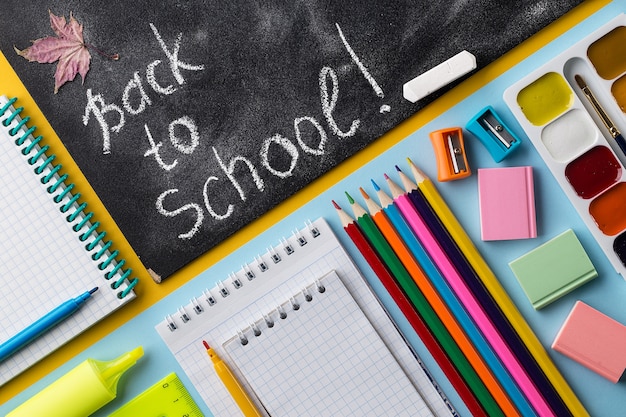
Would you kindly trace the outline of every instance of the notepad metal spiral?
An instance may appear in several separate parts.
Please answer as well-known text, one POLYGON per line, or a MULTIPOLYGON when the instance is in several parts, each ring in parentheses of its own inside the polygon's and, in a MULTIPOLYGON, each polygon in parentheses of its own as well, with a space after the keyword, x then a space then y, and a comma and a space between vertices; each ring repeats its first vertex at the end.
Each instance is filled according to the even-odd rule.
POLYGON ((52 197, 54 202, 61 205, 59 209, 62 213, 67 214, 66 219, 69 223, 75 223, 72 227, 76 233, 82 232, 78 237, 80 241, 86 243, 85 248, 88 252, 97 251, 91 255, 94 261, 101 261, 98 266, 106 280, 111 280, 115 277, 120 276, 110 284, 114 290, 121 289, 117 294, 118 298, 125 298, 138 283, 138 278, 130 278, 133 269, 128 268, 124 269, 125 259, 116 259, 119 254, 118 250, 108 251, 113 244, 111 240, 105 242, 106 231, 97 231, 101 224, 97 221, 90 223, 95 213, 86 211, 87 202, 79 202, 81 193, 71 193, 76 185, 67 182, 69 178, 67 173, 61 174, 62 164, 54 164, 56 154, 48 155, 49 145, 40 146, 43 136, 33 136, 36 126, 27 126, 30 116, 20 117, 23 107, 12 107, 18 99, 14 97, 5 102, 0 109, 0 118, 4 117, 6 112, 10 113, 1 122, 6 129, 13 123, 17 124, 8 130, 9 136, 15 136, 22 132, 21 136, 17 137, 15 141, 16 146, 21 147, 21 152, 25 156, 35 153, 26 160, 34 169, 35 174, 41 176, 40 180, 43 185, 51 184, 45 189, 52 197), (126 281, 127 287, 120 289, 126 281))
POLYGON ((293 232, 293 244, 284 237, 279 245, 267 249, 268 260, 264 259, 262 255, 257 255, 253 262, 243 265, 238 273, 246 279, 242 280, 238 274, 231 272, 227 279, 219 281, 212 289, 205 289, 200 296, 191 299, 189 305, 179 307, 175 313, 169 314, 164 318, 168 329, 172 332, 178 330, 181 324, 183 325, 189 322, 193 318, 187 311, 191 310, 197 315, 204 313, 206 309, 211 307, 218 303, 220 299, 224 299, 228 297, 234 292, 243 288, 246 280, 251 281, 257 278, 257 274, 261 274, 265 273, 271 269, 271 264, 280 264, 283 260, 282 256, 289 256, 296 252, 295 246, 304 247, 308 242, 308 238, 315 238, 321 235, 320 231, 313 223, 307 221, 304 229, 293 232), (309 233, 309 237, 302 234, 305 229, 309 233))
POLYGON ((272 312, 260 314, 262 318, 253 323, 251 323, 249 327, 242 330, 238 328, 237 335, 240 343, 244 346, 248 345, 250 338, 248 333, 251 333, 255 337, 259 337, 264 333, 260 326, 263 322, 269 330, 274 327, 276 323, 275 317, 282 321, 288 319, 289 315, 286 310, 290 305, 292 311, 296 312, 300 309, 303 302, 308 303, 314 301, 314 295, 315 291, 319 294, 325 293, 327 288, 317 279, 313 285, 305 288, 297 294, 289 299, 288 302, 278 305, 272 312))

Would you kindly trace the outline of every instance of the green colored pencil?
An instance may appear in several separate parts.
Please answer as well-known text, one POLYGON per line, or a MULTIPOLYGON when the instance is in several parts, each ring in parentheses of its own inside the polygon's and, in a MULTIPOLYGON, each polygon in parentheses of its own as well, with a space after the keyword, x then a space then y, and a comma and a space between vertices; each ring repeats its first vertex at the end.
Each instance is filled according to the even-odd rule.
POLYGON ((414 282, 412 278, 367 212, 346 192, 350 204, 357 222, 370 242, 399 284, 416 310, 452 361, 489 416, 504 416, 504 414, 487 388, 477 374, 441 321, 414 282))

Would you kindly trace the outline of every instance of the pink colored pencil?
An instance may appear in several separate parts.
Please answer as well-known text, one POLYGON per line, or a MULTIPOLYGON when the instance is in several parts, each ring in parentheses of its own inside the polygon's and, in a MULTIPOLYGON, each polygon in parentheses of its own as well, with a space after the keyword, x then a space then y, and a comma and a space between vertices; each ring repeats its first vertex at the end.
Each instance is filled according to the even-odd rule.
POLYGON ((507 344, 502 337, 465 283, 460 275, 441 247, 424 221, 413 205, 404 191, 385 174, 385 178, 389 186, 396 203, 401 212, 449 284, 491 346, 529 401, 535 409, 539 416, 556 416, 507 344))

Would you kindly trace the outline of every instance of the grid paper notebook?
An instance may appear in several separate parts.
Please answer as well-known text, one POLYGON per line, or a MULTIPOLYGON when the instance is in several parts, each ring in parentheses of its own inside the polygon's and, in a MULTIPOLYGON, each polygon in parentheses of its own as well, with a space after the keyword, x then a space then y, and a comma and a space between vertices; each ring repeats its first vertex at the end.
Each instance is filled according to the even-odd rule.
POLYGON ((432 416, 431 412, 411 382, 336 274, 332 272, 291 297, 275 309, 264 313, 261 318, 246 329, 238 331, 234 337, 224 344, 224 348, 265 408, 271 416, 432 416))
MULTIPOLYGON (((202 342, 206 341, 231 368, 235 368, 222 345, 233 336, 233 330, 246 328, 257 318, 260 311, 270 311, 292 294, 296 294, 309 284, 334 270, 353 298, 435 416, 453 416, 446 401, 413 352, 406 343, 370 288, 324 219, 320 218, 289 237, 222 281, 215 287, 207 289, 177 311, 172 313, 155 327, 207 405, 216 416, 242 416, 241 412, 217 376, 202 342)), ((250 393, 251 388, 237 369, 232 370, 250 393)))
POLYGON ((96 230, 98 225, 92 218, 93 214, 85 212, 86 204, 78 202, 79 194, 71 194, 73 186, 62 173, 60 165, 53 165, 54 156, 48 152, 48 146, 38 146, 42 138, 33 136, 34 128, 27 125, 29 117, 20 117, 22 110, 4 96, 0 96, 0 321, 0 343, 4 342, 62 303, 95 287, 99 288, 77 312, 4 361, 0 363, 0 386, 110 313, 134 298, 133 288, 138 280, 127 278, 132 271, 124 268, 124 260, 116 260, 117 252, 109 253, 110 242, 105 242, 103 232, 96 230))

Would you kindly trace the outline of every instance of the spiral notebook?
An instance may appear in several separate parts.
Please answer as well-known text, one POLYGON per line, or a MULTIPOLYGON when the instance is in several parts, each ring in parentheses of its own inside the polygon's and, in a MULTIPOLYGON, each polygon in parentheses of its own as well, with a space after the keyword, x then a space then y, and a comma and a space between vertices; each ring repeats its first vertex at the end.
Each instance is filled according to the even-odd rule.
POLYGON ((102 231, 78 193, 73 192, 74 185, 62 170, 48 146, 41 144, 43 137, 34 135, 36 128, 29 125, 29 117, 21 115, 26 112, 16 104, 17 100, 0 96, 0 319, 0 341, 5 341, 62 303, 98 286, 98 289, 80 310, 31 343, 0 363, 0 386, 107 315, 135 297, 133 288, 137 283, 137 278, 130 278, 131 270, 124 267, 124 259, 118 259, 118 251, 108 251, 112 243, 106 240, 106 233, 102 231))
MULTIPOLYGON (((419 402, 423 401, 433 415, 442 416, 454 415, 448 403, 413 351, 407 344, 386 312, 324 219, 319 219, 299 230, 222 281, 217 286, 205 289, 188 303, 169 315, 155 327, 207 405, 216 416, 240 416, 241 412, 217 376, 202 344, 204 339, 230 367, 249 392, 253 392, 253 387, 234 361, 229 357, 224 345, 240 330, 246 329, 264 312, 272 311, 285 300, 330 273, 334 272, 349 294, 333 305, 333 310, 338 310, 354 302, 385 347, 385 359, 397 365, 406 377, 417 392, 412 398, 419 402)), ((283 354, 279 352, 274 359, 288 360, 290 353, 283 354)), ((263 407, 262 398, 254 398, 259 408, 263 407)), ((314 346, 306 346, 302 353, 312 350, 314 346)), ((289 387, 284 385, 280 392, 289 392, 289 387)), ((320 331, 325 327, 321 326, 316 330, 320 331)))
POLYGON ((412 416, 433 416, 429 408, 335 272, 332 272, 290 297, 271 311, 259 312, 260 318, 245 329, 239 331, 224 344, 224 348, 259 400, 271 416, 412 416))

